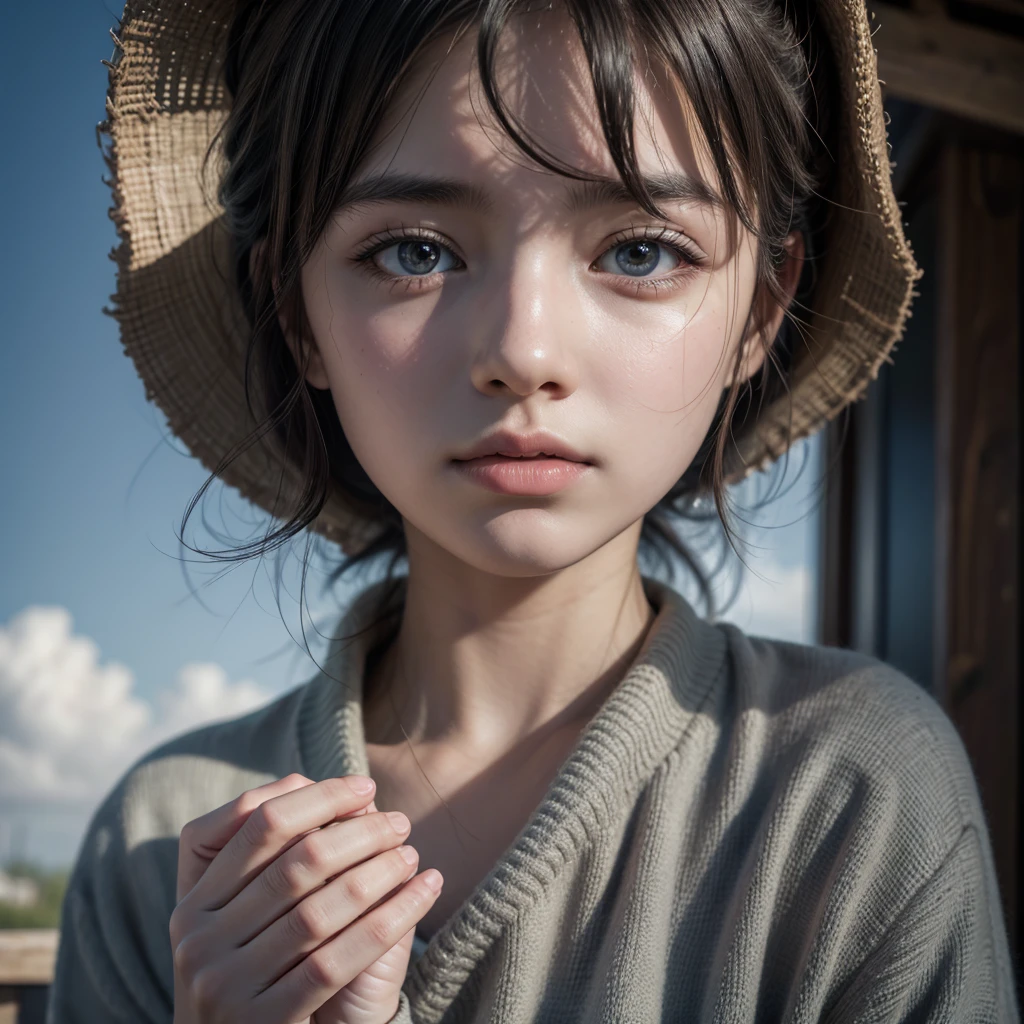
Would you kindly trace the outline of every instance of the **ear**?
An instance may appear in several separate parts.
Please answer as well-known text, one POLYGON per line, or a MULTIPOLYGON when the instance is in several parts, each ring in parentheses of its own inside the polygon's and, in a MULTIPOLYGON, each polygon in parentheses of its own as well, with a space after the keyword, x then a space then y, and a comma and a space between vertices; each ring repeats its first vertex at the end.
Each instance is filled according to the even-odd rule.
MULTIPOLYGON (((305 376, 306 382, 312 387, 323 390, 329 389, 329 381, 320 351, 311 338, 313 333, 307 329, 305 336, 301 338, 291 329, 283 310, 278 311, 278 321, 287 344, 297 367, 301 367, 305 358, 309 360, 305 376)), ((264 256, 266 239, 259 239, 250 250, 249 265, 250 277, 252 277, 259 262, 264 256)), ((278 292, 279 283, 275 275, 273 282, 275 298, 278 292)))
MULTIPOLYGON (((794 231, 788 235, 783 244, 787 256, 779 271, 779 282, 785 297, 785 305, 778 304, 766 293, 764 301, 770 305, 768 311, 754 320, 753 329, 743 343, 744 351, 739 371, 740 379, 747 380, 759 369, 764 361, 767 347, 775 339, 786 311, 793 300, 802 272, 805 255, 805 245, 802 232, 794 231)), ((731 369, 723 386, 727 388, 732 385, 735 374, 731 369)))

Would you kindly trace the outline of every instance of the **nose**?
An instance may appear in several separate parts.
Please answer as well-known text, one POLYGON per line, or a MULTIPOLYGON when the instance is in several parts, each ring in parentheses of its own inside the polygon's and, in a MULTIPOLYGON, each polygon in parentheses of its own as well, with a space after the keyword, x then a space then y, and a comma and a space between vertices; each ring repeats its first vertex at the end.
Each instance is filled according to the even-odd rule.
POLYGON ((543 253, 539 247, 529 252, 521 250, 505 272, 495 271, 493 279, 486 283, 486 296, 475 331, 471 376, 474 386, 485 395, 510 395, 525 397, 539 390, 547 391, 554 398, 563 398, 575 391, 579 383, 574 331, 580 331, 583 321, 567 258, 560 260, 554 252, 543 253))

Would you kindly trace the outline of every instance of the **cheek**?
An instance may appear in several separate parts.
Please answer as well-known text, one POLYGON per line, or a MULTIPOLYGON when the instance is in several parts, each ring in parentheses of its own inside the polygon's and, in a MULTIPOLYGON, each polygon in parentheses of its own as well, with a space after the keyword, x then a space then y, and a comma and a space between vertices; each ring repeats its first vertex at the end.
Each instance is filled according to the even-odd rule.
POLYGON ((302 288, 308 319, 338 405, 355 411, 367 391, 377 392, 392 386, 399 380, 402 367, 417 360, 418 325, 408 319, 399 305, 383 311, 373 283, 361 281, 352 271, 336 265, 337 257, 330 258, 323 249, 303 270, 302 288))
POLYGON ((437 452, 429 447, 451 433, 439 419, 447 405, 442 392, 454 377, 439 360, 443 357, 443 348, 428 343, 422 317, 411 318, 399 308, 369 313, 361 311, 354 295, 352 303, 335 292, 332 303, 334 314, 328 319, 311 310, 309 319, 324 359, 335 407, 353 452, 377 486, 387 495, 402 489, 401 481, 410 477, 411 470, 437 460, 437 452))
POLYGON ((710 289, 670 307, 666 305, 629 325, 621 324, 613 335, 620 343, 605 350, 601 363, 593 368, 595 389, 600 395, 607 421, 617 423, 616 431, 606 436, 612 448, 613 464, 626 471, 637 485, 649 480, 656 489, 670 486, 688 467, 710 427, 728 371, 728 354, 739 331, 728 323, 725 297, 710 289), (730 327, 737 335, 734 339, 726 336, 730 327))
POLYGON ((339 415, 351 444, 357 449, 373 446, 389 446, 399 442, 408 444, 407 430, 403 428, 411 421, 415 422, 422 414, 417 404, 423 400, 422 376, 417 374, 418 362, 415 358, 404 358, 361 324, 344 350, 344 356, 328 368, 331 389, 339 415), (419 387, 412 386, 418 377, 419 387))

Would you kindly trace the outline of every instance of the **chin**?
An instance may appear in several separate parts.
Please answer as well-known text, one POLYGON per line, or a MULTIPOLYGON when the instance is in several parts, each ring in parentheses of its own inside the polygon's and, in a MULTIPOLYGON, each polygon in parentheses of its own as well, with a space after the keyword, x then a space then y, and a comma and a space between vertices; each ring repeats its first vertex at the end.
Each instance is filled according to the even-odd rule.
POLYGON ((475 522, 464 522, 454 532, 449 521, 441 531, 424 530, 437 545, 459 560, 479 571, 508 578, 526 578, 549 575, 573 565, 597 550, 607 538, 594 538, 592 544, 577 518, 564 511, 520 508, 496 514, 475 522))
POLYGON ((516 579, 525 579, 554 573, 583 561, 612 541, 621 531, 567 512, 542 509, 518 509, 493 516, 480 523, 469 523, 444 547, 461 560, 481 571, 516 579))

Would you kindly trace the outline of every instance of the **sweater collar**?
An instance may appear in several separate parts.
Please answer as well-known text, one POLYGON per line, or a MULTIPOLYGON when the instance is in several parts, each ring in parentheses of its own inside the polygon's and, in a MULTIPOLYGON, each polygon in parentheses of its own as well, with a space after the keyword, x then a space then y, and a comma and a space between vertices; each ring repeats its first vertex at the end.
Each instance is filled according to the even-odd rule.
MULTIPOLYGON (((553 876, 573 871, 592 837, 601 833, 619 808, 631 808, 658 765, 682 741, 701 706, 726 667, 726 639, 722 630, 700 618, 686 599, 666 583, 643 576, 643 588, 656 614, 643 646, 621 680, 580 733, 575 745, 556 773, 544 797, 513 842, 465 902, 433 936, 424 955, 410 971, 406 986, 410 999, 441 1003, 451 997, 503 930, 542 895, 553 876)), ((313 780, 369 773, 361 704, 364 665, 369 652, 382 637, 388 624, 373 626, 381 611, 398 611, 405 595, 405 578, 372 584, 356 596, 330 645, 321 672, 306 686, 298 723, 298 738, 305 774, 313 780)))

